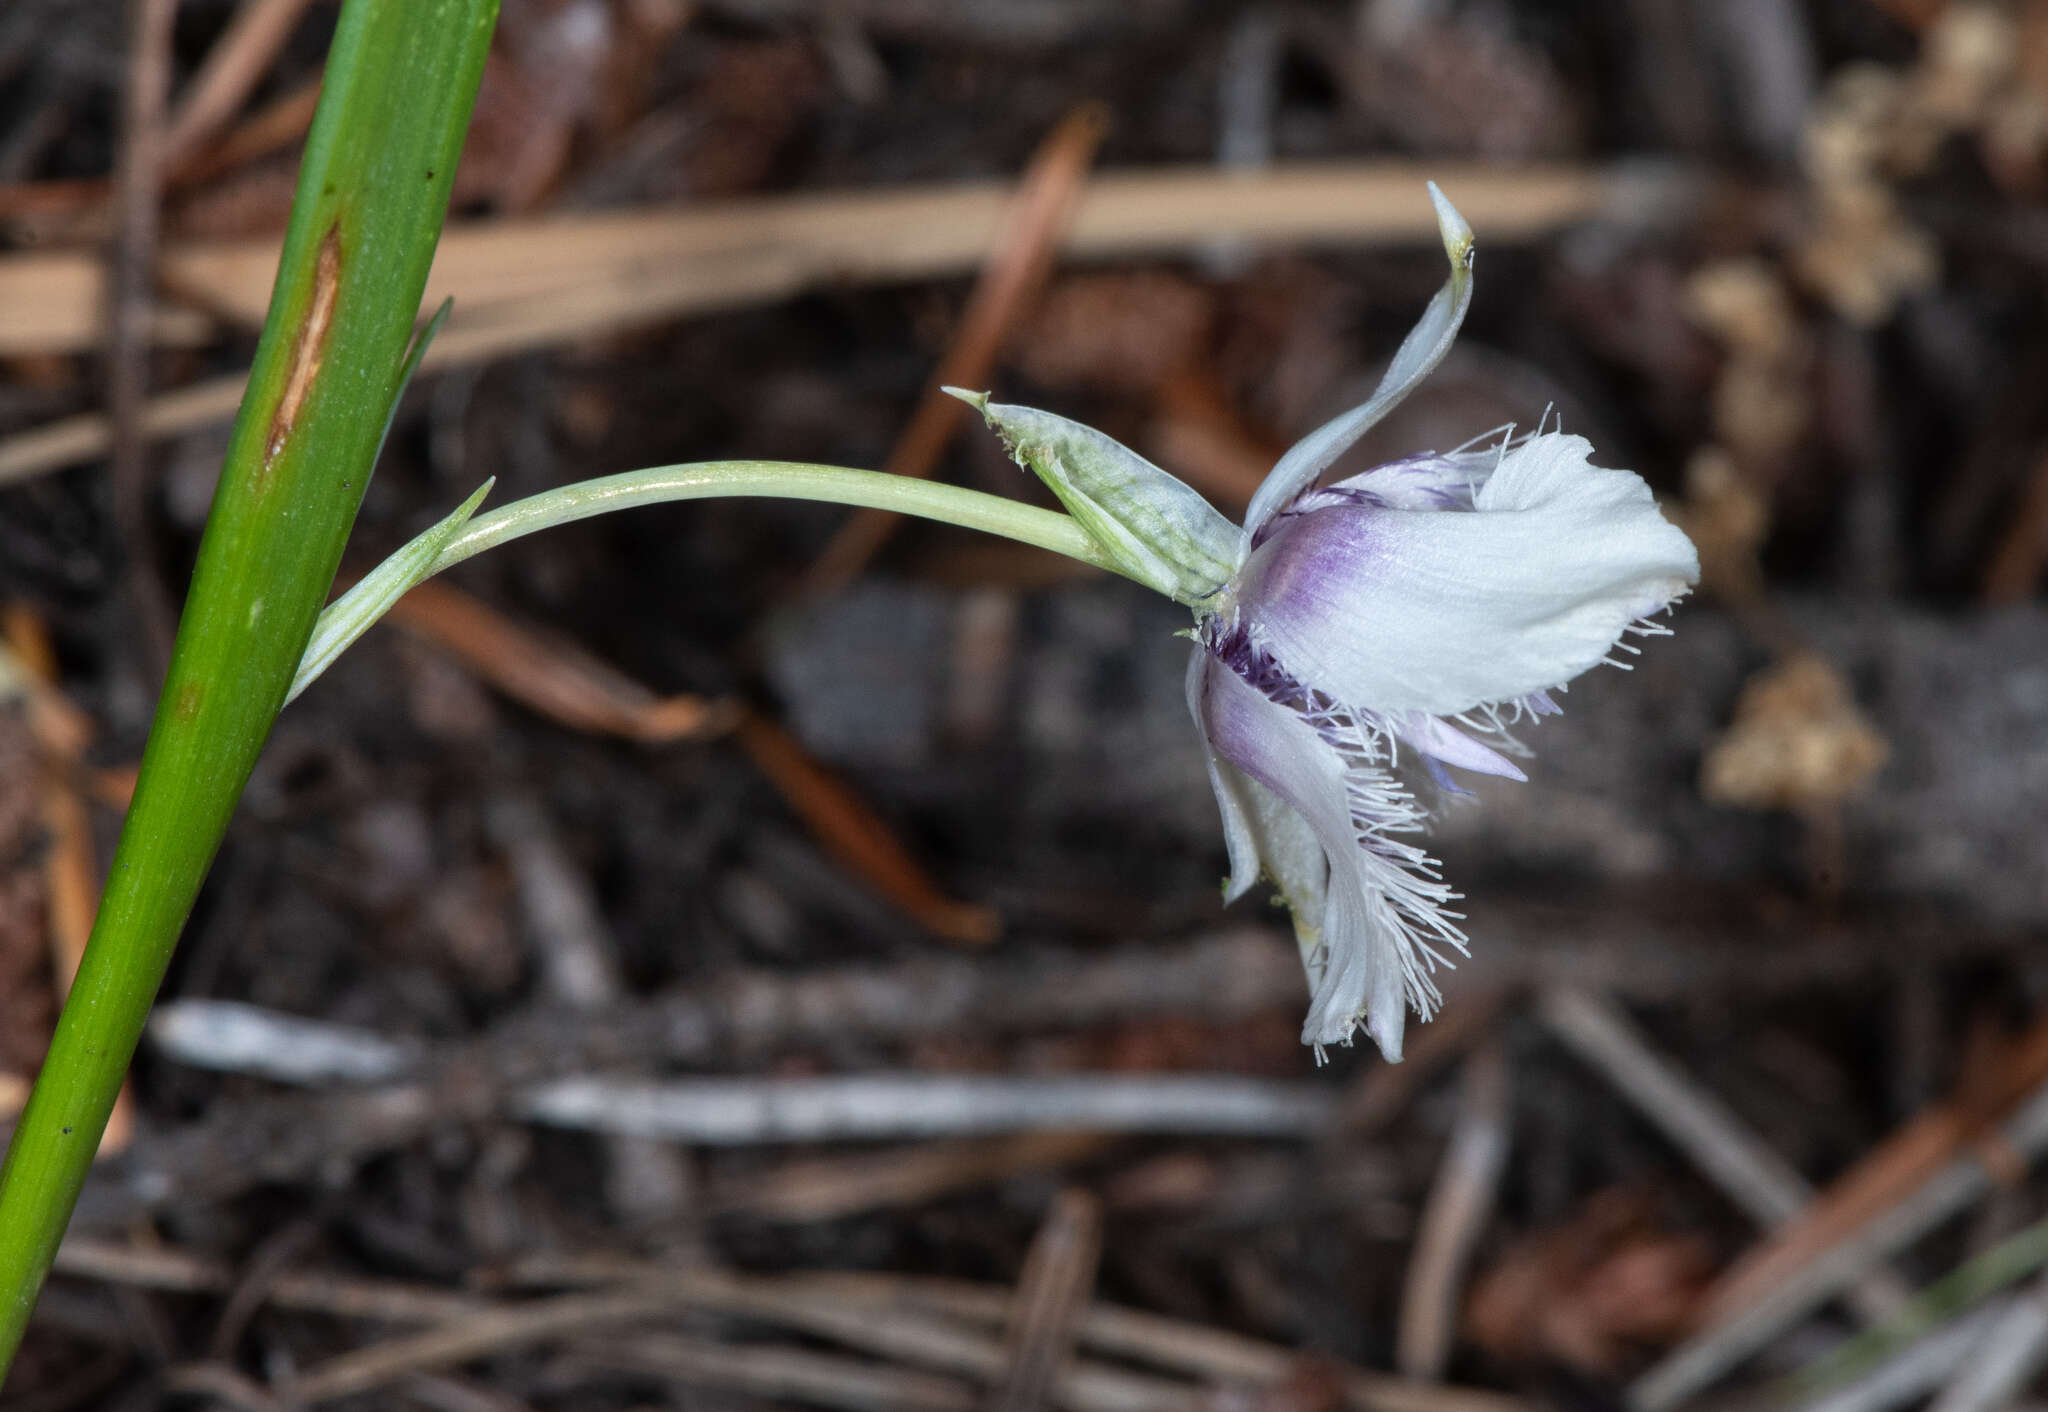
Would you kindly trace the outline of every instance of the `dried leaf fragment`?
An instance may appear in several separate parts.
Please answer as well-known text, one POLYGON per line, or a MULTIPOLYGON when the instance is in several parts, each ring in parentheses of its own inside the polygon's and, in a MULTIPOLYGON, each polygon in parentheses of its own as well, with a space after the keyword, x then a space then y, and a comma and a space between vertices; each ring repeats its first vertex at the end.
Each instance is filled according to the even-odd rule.
POLYGON ((1510 1361, 1553 1360, 1595 1376, 1617 1374, 1633 1345, 1669 1343, 1683 1333, 1711 1272, 1711 1256, 1704 1238, 1659 1231, 1644 1193, 1611 1187, 1590 1197, 1565 1225, 1525 1236, 1507 1248, 1476 1283, 1465 1314, 1466 1335, 1495 1356, 1510 1361))
POLYGON ((1856 706, 1849 685, 1836 668, 1817 656, 1799 655, 1753 675, 1738 701, 1732 727, 1709 751, 1702 766, 1701 789, 1710 802, 1741 808, 1804 811, 1841 802, 1858 794, 1889 758, 1889 744, 1856 706))

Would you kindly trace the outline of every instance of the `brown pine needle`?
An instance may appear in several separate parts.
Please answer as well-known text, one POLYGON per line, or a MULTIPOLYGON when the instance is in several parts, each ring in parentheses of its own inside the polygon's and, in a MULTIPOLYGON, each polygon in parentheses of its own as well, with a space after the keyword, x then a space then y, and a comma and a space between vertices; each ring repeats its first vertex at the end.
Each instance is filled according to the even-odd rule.
POLYGON ((730 706, 691 694, 662 697, 564 639, 521 624, 453 586, 431 581, 416 586, 393 607, 389 620, 445 648, 501 692, 566 727, 593 734, 613 735, 650 744, 703 738, 730 726, 734 717, 730 706))
MULTIPOLYGON (((0 631, 11 651, 37 682, 29 702, 28 721, 42 758, 43 821, 50 840, 43 862, 52 973, 59 997, 67 994, 87 945, 99 907, 99 866, 94 851, 86 801, 79 787, 79 757, 92 736, 92 723, 56 689, 56 656, 44 621, 30 606, 16 602, 0 610, 0 631)), ((134 1107, 129 1087, 123 1084, 99 1150, 103 1156, 121 1151, 133 1133, 134 1107)))
MULTIPOLYGON (((954 339, 928 381, 917 408, 882 468, 889 473, 920 478, 929 477, 967 409, 941 390, 945 385, 979 387, 986 383, 998 353, 1041 286, 1077 201, 1108 122, 1104 110, 1089 104, 1066 117, 1034 154, 1007 214, 1001 235, 973 290, 954 339)), ((856 512, 814 563, 803 585, 810 594, 831 594, 856 577, 901 520, 894 512, 869 509, 856 512)))
POLYGON ((883 821, 845 784, 812 758, 788 732, 770 719, 751 711, 741 718, 735 735, 752 760, 835 858, 878 893, 935 936, 962 946, 985 946, 998 936, 1001 921, 992 909, 947 898, 883 821))

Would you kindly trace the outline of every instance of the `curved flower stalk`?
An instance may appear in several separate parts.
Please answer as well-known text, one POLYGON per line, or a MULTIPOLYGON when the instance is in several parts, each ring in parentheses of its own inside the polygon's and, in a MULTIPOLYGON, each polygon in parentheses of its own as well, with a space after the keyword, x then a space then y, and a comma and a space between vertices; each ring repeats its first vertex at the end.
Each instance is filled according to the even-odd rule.
POLYGON ((1197 619, 1187 681, 1188 706, 1205 740, 1231 864, 1226 900, 1236 900, 1263 874, 1290 907, 1313 993, 1302 1041, 1316 1047, 1349 1042, 1361 1024, 1389 1060, 1399 1060, 1408 1010, 1428 1019, 1441 999, 1431 973, 1466 941, 1435 863, 1414 841, 1426 814, 1401 771, 1413 765, 1453 793, 1452 769, 1522 779, 1509 726, 1559 710, 1549 693, 1606 659, 1629 632, 1662 633, 1647 620, 1684 594, 1700 572, 1692 543, 1661 516, 1646 484, 1632 472, 1595 468, 1583 437, 1543 432, 1481 450, 1419 454, 1322 487, 1320 475, 1424 378, 1448 351, 1470 302, 1472 231, 1431 184, 1452 275, 1401 347, 1372 398, 1307 436, 1280 459, 1254 497, 1242 527, 1232 525, 1183 483, 1096 431, 1055 416, 966 393, 1022 463, 1043 477, 1121 571, 1193 607, 1197 619))

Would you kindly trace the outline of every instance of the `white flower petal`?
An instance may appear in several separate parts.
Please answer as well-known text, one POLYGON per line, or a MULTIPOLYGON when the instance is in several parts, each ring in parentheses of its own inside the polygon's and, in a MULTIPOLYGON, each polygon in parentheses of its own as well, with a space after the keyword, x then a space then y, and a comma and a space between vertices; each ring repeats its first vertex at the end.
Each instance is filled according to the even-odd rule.
POLYGON ((1629 624, 1664 607, 1698 578, 1698 558, 1688 538, 1662 518, 1646 485, 1633 473, 1591 467, 1584 438, 1548 433, 1508 451, 1467 512, 1390 510, 1333 505, 1290 516, 1262 544, 1239 574, 1237 608, 1255 640, 1310 686, 1364 710, 1453 716, 1484 703, 1507 701, 1559 685, 1604 659, 1629 624))
POLYGON ((1185 683, 1187 704, 1203 740, 1210 784, 1221 814, 1231 872, 1225 891, 1225 904, 1239 900, 1260 877, 1263 867, 1252 823, 1253 807, 1241 785, 1253 783, 1221 759, 1210 745, 1211 731, 1206 712, 1206 675, 1215 663, 1207 648, 1197 644, 1191 657, 1185 683))
MULTIPOLYGON (((1463 947, 1463 938, 1440 908, 1453 896, 1435 877, 1430 860, 1417 849, 1386 837, 1389 831, 1413 829, 1420 817, 1407 793, 1385 771, 1348 759, 1299 713, 1268 698, 1225 667, 1204 672, 1199 719, 1216 753, 1282 807, 1272 816, 1279 824, 1261 844, 1292 850, 1292 862, 1265 855, 1266 871, 1282 880, 1308 846, 1300 827, 1307 828, 1328 867, 1319 926, 1321 945, 1308 961, 1313 994, 1302 1040, 1317 1047, 1347 1042, 1361 1021, 1390 1062, 1400 1059, 1407 1010, 1412 1004, 1426 1019, 1439 997, 1427 974, 1437 961, 1436 944, 1463 947)), ((1253 812, 1242 798, 1234 806, 1247 821, 1253 812)))
MULTIPOLYGON (((1231 869, 1225 902, 1239 900, 1262 875, 1271 880, 1292 913, 1298 941, 1308 962, 1318 947, 1330 869, 1321 844, 1302 816, 1257 780, 1251 778, 1211 749, 1205 749, 1211 784, 1223 821, 1231 869)), ((1198 646, 1191 657, 1187 681, 1187 702, 1206 746, 1211 737, 1206 710, 1206 673, 1226 670, 1204 647, 1198 646)))
POLYGON ((1400 347, 1370 400, 1338 416, 1294 445, 1271 470, 1252 500, 1245 521, 1242 544, 1247 553, 1268 521, 1284 509, 1345 451, 1399 403, 1438 365, 1453 343, 1470 303, 1473 238, 1471 229, 1432 181, 1428 186, 1452 273, 1400 347))
MULTIPOLYGON (((1370 1010, 1381 980, 1392 975, 1398 998, 1400 969, 1391 957, 1372 957, 1364 882, 1358 864, 1358 848, 1348 814, 1344 761, 1299 715, 1272 702, 1226 669, 1208 673, 1204 709, 1213 744, 1226 760, 1291 806, 1311 829, 1325 856, 1329 872, 1323 916, 1317 919, 1323 944, 1319 967, 1311 964, 1312 1004, 1303 1031, 1303 1043, 1321 1045, 1348 1041, 1361 1012, 1370 1010)), ((1390 1026, 1383 1021, 1374 1035, 1390 1059, 1399 1059, 1405 1006, 1401 1004, 1390 1026)))
POLYGON ((1324 491, 1312 492, 1296 506, 1305 511, 1320 503, 1342 503, 1346 498, 1387 508, 1426 511, 1443 510, 1470 511, 1478 494, 1502 459, 1498 447, 1480 451, 1445 453, 1427 452, 1382 465, 1337 482, 1324 491))

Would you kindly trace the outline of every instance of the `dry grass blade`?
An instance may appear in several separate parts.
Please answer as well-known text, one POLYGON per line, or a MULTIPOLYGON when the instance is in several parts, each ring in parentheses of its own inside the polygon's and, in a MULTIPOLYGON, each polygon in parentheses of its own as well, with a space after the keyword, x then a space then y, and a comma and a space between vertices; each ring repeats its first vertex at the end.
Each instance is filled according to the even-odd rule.
MULTIPOLYGON (((1284 1383, 1297 1372, 1303 1355, 1294 1350, 1224 1330, 1097 1302, 1085 1312, 1077 1330, 1083 1349, 1218 1383, 1258 1387, 1284 1383)), ((814 1284, 876 1303, 930 1309, 993 1327, 1008 1318, 1010 1293, 997 1287, 944 1279, 866 1275, 812 1277, 814 1284)), ((1526 1405, 1514 1397, 1479 1390, 1441 1386, 1336 1365, 1348 1405, 1373 1412, 1526 1412, 1526 1405)))
POLYGON ((421 1334, 395 1339, 329 1360, 285 1381, 274 1392, 285 1405, 308 1406, 372 1390, 412 1372, 454 1366, 492 1353, 602 1325, 628 1321, 661 1311, 670 1301, 658 1293, 656 1292, 574 1294, 519 1307, 492 1308, 421 1334))
MULTIPOLYGON (((1106 112, 1091 105, 1067 117, 1034 154, 1004 222, 1003 232, 971 294, 954 339, 926 384, 911 420, 898 439, 883 467, 889 473, 922 478, 930 476, 945 446, 967 412, 963 405, 940 390, 946 385, 981 387, 1009 334, 1042 285, 1061 234, 1072 213, 1107 124, 1106 112)), ((857 576, 901 518, 888 511, 862 510, 853 515, 814 563, 804 582, 807 593, 833 593, 857 576)))
POLYGON ((2014 1298, 1995 1320, 1931 1406, 1931 1412, 1996 1412, 2012 1405, 2048 1358, 2048 1281, 2037 1280, 2030 1289, 2014 1298))
POLYGON ((1427 1200, 1407 1272, 1396 1342, 1396 1366, 1409 1377, 1432 1381, 1442 1380, 1456 1336, 1459 1298, 1468 1261, 1493 1207, 1508 1149, 1509 1088, 1505 1056, 1497 1040, 1479 1049, 1466 1061, 1460 1113, 1427 1200))
MULTIPOLYGON (((1003 1368, 1003 1350, 994 1332, 1009 1320, 1013 1293, 999 1286, 915 1277, 826 1274, 757 1278, 621 1258, 557 1256, 527 1259, 499 1274, 500 1285, 596 1287, 594 1291, 513 1307, 401 1283, 304 1273, 280 1275, 266 1290, 271 1303, 350 1318, 442 1325, 424 1338, 403 1340, 335 1360, 276 1392, 329 1394, 343 1383, 362 1390, 426 1366, 442 1366, 498 1349, 664 1308, 694 1308, 791 1328, 861 1349, 987 1380, 1003 1368)), ((1258 1387, 1283 1383, 1296 1372, 1301 1355, 1288 1348, 1213 1328, 1097 1303, 1082 1311, 1076 1331, 1082 1347, 1213 1383, 1258 1387)), ((222 1292, 232 1285, 232 1272, 215 1262, 178 1253, 72 1238, 63 1246, 57 1267, 61 1273, 189 1292, 222 1292)), ((1527 1412, 1526 1404, 1501 1394, 1412 1383, 1399 1378, 1340 1368, 1349 1405, 1367 1412, 1527 1412)), ((1057 1401, 1075 1408, 1185 1405, 1188 1387, 1093 1364, 1077 1368, 1063 1383, 1057 1401)))
POLYGON ((0 636, 25 673, 25 680, 16 683, 25 693, 29 728, 39 750, 71 762, 77 761, 95 734, 94 722, 57 689, 57 659, 43 618, 27 603, 12 601, 0 606, 0 636))
POLYGON ((980 947, 995 941, 1001 921, 993 909, 945 897, 890 828, 843 782, 819 764, 781 725, 758 713, 747 712, 738 722, 736 735, 746 753, 835 859, 933 935, 959 945, 980 947))
MULTIPOLYGON (((834 1276, 748 1277, 710 1270, 672 1271, 625 1259, 572 1259, 526 1262, 514 1275, 543 1283, 629 1281, 632 1288, 664 1292, 679 1306, 726 1314, 792 1329, 878 1355, 991 1383, 1006 1368, 1003 1345, 993 1330, 1007 1317, 1010 1293, 997 1287, 971 1287, 993 1296, 998 1312, 993 1319, 977 1319, 947 1307, 868 1297, 875 1277, 857 1277, 849 1284, 834 1276)), ((1186 1405, 1193 1391, 1187 1384, 1141 1375, 1098 1363, 1074 1365, 1060 1378, 1052 1401, 1079 1412, 1126 1412, 1186 1405)))
POLYGON ((310 0, 248 0, 215 44, 172 115, 161 153, 166 170, 173 172, 195 155, 234 114, 264 75, 308 7, 310 0))
POLYGON ((1101 1200, 1086 1191, 1070 1188, 1056 1197, 1027 1254, 1007 1321, 1003 1373, 985 1406, 991 1412, 1033 1412, 1044 1405, 1072 1360, 1076 1327, 1091 1299, 1101 1253, 1104 1215, 1101 1200))
POLYGON ((413 1402, 434 1412, 535 1412, 528 1402, 498 1393, 480 1382, 446 1374, 420 1373, 406 1378, 401 1386, 402 1393, 413 1402))
MULTIPOLYGON (((996 183, 951 188, 762 199, 686 209, 450 227, 440 245, 425 303, 454 297, 456 313, 425 359, 426 369, 442 368, 690 314, 779 300, 826 279, 878 282, 946 276, 975 266, 998 232, 1010 194, 996 183)), ((1691 208, 1697 195, 1685 180, 1655 184, 1589 168, 1519 169, 1377 163, 1275 169, 1257 174, 1169 170, 1096 177, 1082 195, 1060 253, 1095 258, 1188 252, 1227 236, 1259 244, 1348 245, 1428 241, 1435 237, 1434 215, 1418 193, 1435 177, 1489 241, 1523 240, 1609 211, 1654 221, 1691 208)), ((0 258, 0 353, 84 351, 97 343, 101 277, 94 262, 69 254, 33 254, 0 258)), ((253 329, 266 307, 278 252, 272 242, 166 251, 159 264, 161 282, 204 309, 253 329)), ((0 442, 0 485, 102 455, 110 433, 104 416, 59 420, 0 442)), ((239 403, 243 379, 234 375, 151 399, 140 422, 153 438, 227 420, 239 403)), ((202 326, 189 318, 160 325, 192 338, 202 326)))
MULTIPOLYGON (((1722 1316, 1646 1373, 1629 1390, 1630 1401, 1645 1412, 1671 1408, 1721 1376, 1792 1323, 1873 1267, 1876 1263, 1976 1201, 1998 1180, 2010 1176, 2015 1159, 2026 1159, 2048 1146, 2048 1083, 2037 1088, 1991 1134, 1827 1244, 1803 1248, 1797 1262, 1784 1255, 1781 1244, 1764 1248, 1781 1277, 1740 1304, 1721 1303, 1722 1316)), ((1838 1188, 1872 1172, 1893 1179, 1883 1168, 1917 1154, 1894 1138, 1839 1184, 1838 1188)), ((1802 1243, 1814 1239, 1807 1221, 1794 1226, 1802 1243)), ((1841 1218, 1839 1210, 1827 1214, 1830 1225, 1841 1218)))
MULTIPOLYGON (((827 279, 879 282, 950 276, 979 268, 1003 229, 1015 194, 1010 183, 988 181, 877 192, 831 192, 587 215, 450 225, 439 249, 423 307, 454 298, 458 311, 448 334, 519 301, 601 287, 640 292, 647 301, 638 321, 765 302, 827 279)), ((1702 191, 1684 176, 1663 180, 1587 167, 1519 168, 1384 161, 1276 167, 1253 174, 1192 167, 1097 174, 1081 195, 1057 253, 1080 259, 1187 253, 1227 236, 1261 245, 1371 245, 1434 241, 1437 227, 1422 187, 1436 178, 1486 240, 1526 240, 1608 212, 1645 222, 1671 218, 1692 208, 1702 191)), ((97 340, 96 265, 85 255, 41 252, 0 258, 0 347, 10 352, 82 351, 97 340)), ((278 257, 275 240, 172 247, 161 256, 163 283, 201 307, 252 329, 260 324, 278 257)))
POLYGON ((892 1151, 835 1158, 800 1158, 752 1174, 712 1197, 711 1208, 719 1214, 742 1214, 759 1219, 794 1222, 834 1220, 860 1212, 919 1203, 1028 1172, 1053 1169, 1093 1158, 1115 1140, 1103 1134, 1048 1132, 993 1139, 927 1143, 892 1151))
POLYGON ((273 1396, 259 1384, 228 1364, 209 1361, 178 1366, 168 1370, 163 1379, 164 1391, 175 1396, 180 1394, 206 1399, 210 1405, 235 1409, 241 1412, 285 1412, 289 1405, 273 1396))
POLYGON ((661 697, 567 641, 520 624, 450 585, 427 581, 408 592, 389 613, 389 620, 444 647, 499 690, 560 724, 589 733, 614 735, 651 744, 703 738, 731 725, 737 714, 732 707, 692 695, 661 697))
POLYGON ((1168 376, 1157 388, 1155 414, 1150 430, 1158 458, 1233 517, 1240 517, 1266 475, 1287 448, 1267 442, 1244 423, 1213 374, 1192 366, 1168 376))
MULTIPOLYGON (((99 905, 99 871, 85 798, 79 787, 81 755, 92 736, 92 723, 57 690, 55 652, 44 621, 26 604, 13 603, 0 610, 0 636, 34 681, 27 720, 42 758, 40 786, 49 844, 43 859, 52 973, 60 996, 68 992, 90 936, 99 905)), ((131 1090, 124 1084, 101 1142, 100 1153, 108 1156, 126 1147, 133 1133, 134 1107, 131 1090)))
MULTIPOLYGON (((1728 1108, 1652 1047, 1617 1006, 1600 994, 1578 987, 1554 986, 1545 990, 1537 1011, 1551 1031, 1603 1075, 1702 1169, 1748 1216, 1767 1230, 1800 1217, 1814 1196, 1806 1181, 1728 1108)), ((1909 1293, 1902 1280, 1888 1272, 1874 1272, 1851 1291, 1860 1313, 1870 1320, 1882 1320, 1901 1309, 1909 1293)))
POLYGON ((176 615, 156 556, 151 531, 149 441, 143 423, 148 394, 149 331, 152 314, 152 271, 157 251, 164 156, 163 110, 169 87, 175 0, 140 0, 131 7, 130 51, 124 90, 123 131, 115 185, 116 229, 108 288, 106 342, 114 517, 125 553, 128 589, 155 677, 168 665, 176 615))
MULTIPOLYGON (((111 421, 105 414, 94 413, 59 419, 0 442, 0 486, 105 454, 111 442, 111 421)), ((145 435, 155 440, 231 420, 242 398, 247 378, 237 374, 209 380, 151 398, 142 412, 140 427, 145 435)))
MULTIPOLYGON (((75 220, 103 204, 111 189, 111 181, 102 177, 64 178, 0 185, 0 220, 22 223, 47 223, 59 225, 75 220)), ((61 306, 67 313, 67 324, 77 318, 67 302, 61 306)))
MULTIPOLYGON (((262 107, 210 146, 191 153, 168 174, 173 187, 198 185, 248 162, 284 150, 304 137, 317 107, 321 84, 317 75, 262 107)), ((175 292, 175 279, 166 282, 175 292)))
MULTIPOLYGON (((474 1318, 494 1307, 486 1300, 424 1286, 315 1272, 279 1274, 263 1290, 264 1301, 270 1305, 380 1323, 403 1324, 457 1323, 474 1318)), ((152 1248, 73 1235, 65 1239, 54 1266, 55 1273, 147 1288, 190 1293, 228 1293, 235 1287, 236 1273, 224 1263, 167 1248, 152 1248)))
POLYGON ((570 1357, 608 1369, 623 1369, 671 1380, 688 1386, 867 1412, 968 1412, 978 1404, 973 1387, 961 1380, 776 1344, 721 1344, 666 1332, 580 1338, 570 1349, 570 1357))
POLYGON ((1751 1307, 1772 1288, 1808 1265, 1815 1255, 1841 1242, 1880 1214, 1900 1203, 1955 1157, 1965 1151, 2048 1078, 2048 1020, 2019 1038, 1996 1047, 1966 1079, 1957 1095, 1906 1124, 1827 1189, 1799 1219, 1744 1256, 1717 1283, 1705 1303, 1703 1319, 1710 1325, 1751 1307))

